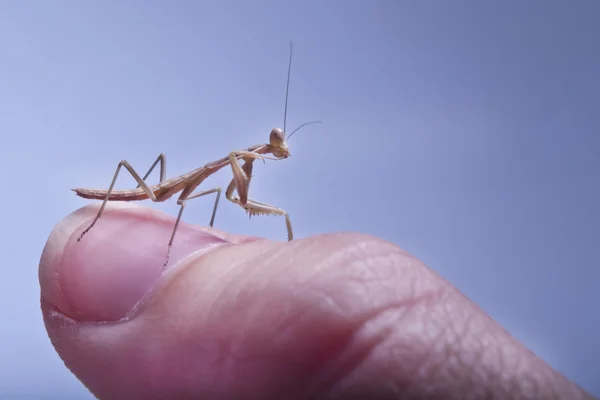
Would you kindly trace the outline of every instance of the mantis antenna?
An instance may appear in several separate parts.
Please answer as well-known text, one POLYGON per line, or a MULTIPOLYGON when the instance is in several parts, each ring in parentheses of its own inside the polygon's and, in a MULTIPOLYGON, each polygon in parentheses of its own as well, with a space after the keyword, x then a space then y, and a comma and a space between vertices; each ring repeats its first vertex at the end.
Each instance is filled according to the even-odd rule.
MULTIPOLYGON (((286 91, 285 99, 284 118, 284 127, 283 131, 285 135, 287 132, 286 128, 287 116, 288 97, 289 93, 289 89, 291 70, 292 62, 293 48, 293 44, 290 40, 290 50, 288 70, 287 78, 286 91)), ((288 140, 293 134, 303 127, 311 124, 322 123, 322 121, 312 121, 303 124, 290 133, 287 137, 288 140)))
POLYGON ((322 123, 322 121, 310 121, 312 122, 307 122, 301 125, 297 128, 290 134, 289 134, 287 139, 289 140, 290 137, 296 132, 303 127, 307 126, 308 125, 313 124, 322 123))
POLYGON ((291 40, 290 43, 290 48, 289 61, 287 78, 286 91, 285 99, 284 118, 284 134, 287 133, 286 129, 287 115, 287 111, 288 99, 289 89, 291 70, 292 61, 293 49, 293 44, 291 40))

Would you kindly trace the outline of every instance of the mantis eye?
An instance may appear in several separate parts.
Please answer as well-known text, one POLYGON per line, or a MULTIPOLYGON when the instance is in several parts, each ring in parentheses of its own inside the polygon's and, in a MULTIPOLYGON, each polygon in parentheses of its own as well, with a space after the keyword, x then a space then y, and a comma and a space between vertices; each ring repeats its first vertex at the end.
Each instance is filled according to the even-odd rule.
POLYGON ((279 128, 275 128, 271 131, 270 136, 270 144, 273 146, 280 146, 285 140, 284 132, 279 128))

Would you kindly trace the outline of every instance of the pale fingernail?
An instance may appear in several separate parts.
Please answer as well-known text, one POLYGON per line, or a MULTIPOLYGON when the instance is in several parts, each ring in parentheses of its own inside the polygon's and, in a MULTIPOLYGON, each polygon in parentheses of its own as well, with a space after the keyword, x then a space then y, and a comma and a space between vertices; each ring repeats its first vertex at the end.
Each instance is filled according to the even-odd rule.
MULTIPOLYGON (((86 207, 78 210, 61 221, 52 232, 44 249, 40 263, 39 276, 43 299, 71 318, 80 321, 115 321, 124 317, 155 284, 164 271, 164 264, 167 259, 167 245, 174 226, 174 218, 166 214, 127 204, 108 207, 93 228, 78 242, 79 235, 91 222, 97 211, 97 207, 86 207)), ((230 243, 209 233, 202 228, 182 223, 178 228, 167 266, 172 266, 192 252, 230 243)))

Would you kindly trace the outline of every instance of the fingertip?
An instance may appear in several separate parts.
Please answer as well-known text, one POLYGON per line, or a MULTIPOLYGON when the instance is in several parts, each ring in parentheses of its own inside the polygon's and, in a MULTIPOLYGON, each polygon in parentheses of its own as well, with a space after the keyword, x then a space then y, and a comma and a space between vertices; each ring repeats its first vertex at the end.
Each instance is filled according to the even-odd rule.
MULTIPOLYGON (((168 253, 168 243, 174 224, 174 218, 168 215, 149 208, 125 203, 109 204, 95 226, 78 242, 80 234, 91 222, 98 212, 98 205, 86 206, 74 212, 58 223, 51 233, 41 256, 39 268, 39 278, 42 298, 70 317, 80 321, 108 321, 122 319, 160 277, 163 272, 168 253)), ((210 229, 180 223, 177 233, 177 241, 170 250, 167 267, 171 267, 191 253, 215 245, 228 244, 227 240, 210 233, 210 229)))
POLYGON ((162 276, 131 318, 111 323, 93 324, 71 320, 47 306, 48 319, 55 329, 49 330, 53 342, 71 370, 99 397, 170 398, 193 394, 198 397, 211 393, 227 398, 236 393, 244 393, 255 398, 276 398, 284 391, 304 392, 321 385, 313 383, 315 370, 325 374, 322 379, 329 381, 340 374, 335 369, 358 362, 376 340, 368 337, 356 342, 353 335, 369 314, 387 305, 385 296, 396 290, 390 277, 395 266, 379 258, 377 265, 369 264, 369 260, 398 250, 367 235, 346 233, 321 235, 289 242, 258 241, 231 246, 222 246, 206 253, 193 253, 181 260, 177 266, 162 276), (377 287, 377 280, 386 281, 386 287, 377 287), (364 289, 363 280, 369 281, 370 288, 364 289))

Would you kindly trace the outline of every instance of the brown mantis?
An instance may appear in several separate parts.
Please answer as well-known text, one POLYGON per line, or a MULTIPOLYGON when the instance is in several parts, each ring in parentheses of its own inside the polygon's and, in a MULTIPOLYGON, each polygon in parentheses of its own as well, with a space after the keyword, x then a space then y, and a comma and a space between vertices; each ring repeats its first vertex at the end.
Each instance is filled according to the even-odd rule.
POLYGON ((154 202, 164 202, 175 194, 181 191, 177 203, 180 208, 168 245, 168 255, 172 246, 179 223, 187 201, 210 194, 217 193, 209 226, 213 226, 216 213, 221 193, 220 187, 194 193, 195 189, 208 177, 226 166, 231 165, 233 177, 226 191, 226 199, 242 207, 250 215, 284 215, 289 241, 293 240, 293 233, 290 219, 288 213, 280 208, 248 198, 249 187, 252 176, 253 163, 256 159, 283 160, 291 155, 287 142, 290 137, 301 128, 312 123, 318 123, 322 121, 314 121, 303 124, 286 137, 287 107, 292 58, 292 45, 290 41, 290 53, 287 79, 283 130, 279 128, 272 129, 269 139, 269 143, 256 145, 243 150, 232 151, 229 155, 179 176, 166 179, 166 158, 164 153, 160 154, 143 178, 135 171, 127 161, 123 160, 119 163, 110 185, 108 189, 88 189, 82 188, 72 189, 78 196, 88 199, 104 200, 96 216, 91 223, 79 236, 78 241, 93 227, 101 216, 108 201, 136 201, 150 199, 154 202), (122 167, 128 170, 139 185, 134 189, 117 190, 113 188, 122 167), (149 186, 145 181, 159 162, 160 164, 160 180, 158 184, 149 186), (238 160, 243 160, 243 165, 239 165, 238 160), (274 157, 266 156, 271 153, 274 157), (233 193, 237 190, 237 196, 233 193))

